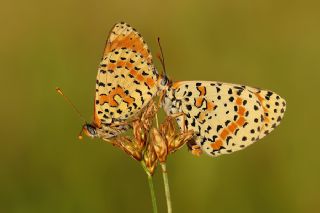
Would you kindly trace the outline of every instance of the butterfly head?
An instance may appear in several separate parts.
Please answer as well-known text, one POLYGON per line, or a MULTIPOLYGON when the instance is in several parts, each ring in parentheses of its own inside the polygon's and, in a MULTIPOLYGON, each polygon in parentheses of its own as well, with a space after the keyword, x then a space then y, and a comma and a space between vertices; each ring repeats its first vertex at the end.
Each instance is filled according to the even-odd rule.
POLYGON ((128 126, 120 126, 116 127, 104 126, 104 128, 100 128, 96 126, 94 122, 92 124, 86 123, 83 126, 81 131, 79 135, 79 139, 82 139, 82 133, 91 138, 101 138, 105 140, 108 140, 127 130, 130 127, 128 126))
POLYGON ((160 85, 164 87, 168 85, 169 83, 170 85, 170 81, 169 78, 166 76, 168 75, 163 75, 162 77, 161 75, 160 81, 160 85))
POLYGON ((82 132, 89 137, 94 138, 98 136, 98 133, 96 127, 90 124, 87 123, 83 125, 82 130, 79 136, 80 139, 82 139, 82 132))

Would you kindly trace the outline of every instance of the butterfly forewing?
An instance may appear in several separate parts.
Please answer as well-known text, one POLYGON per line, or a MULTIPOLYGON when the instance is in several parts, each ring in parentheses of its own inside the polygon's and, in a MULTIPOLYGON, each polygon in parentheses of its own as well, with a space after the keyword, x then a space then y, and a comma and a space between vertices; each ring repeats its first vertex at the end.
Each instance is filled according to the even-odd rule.
POLYGON ((140 34, 135 31, 132 27, 125 23, 120 23, 115 25, 111 32, 107 41, 102 60, 99 67, 98 72, 96 85, 95 108, 95 123, 101 123, 102 127, 111 123, 124 121, 139 113, 156 94, 158 90, 157 85, 158 74, 152 63, 152 57, 148 48, 140 34))
POLYGON ((279 96, 273 92, 240 85, 226 83, 202 81, 187 81, 183 82, 175 82, 167 91, 163 103, 164 109, 168 115, 182 112, 186 119, 178 118, 177 121, 181 129, 184 125, 189 131, 191 129, 195 131, 195 141, 203 150, 210 155, 216 156, 233 152, 244 148, 260 139, 273 130, 279 124, 285 110, 285 101, 279 96))
POLYGON ((127 24, 123 22, 115 25, 111 31, 107 40, 103 56, 105 57, 110 52, 115 49, 127 48, 139 53, 140 54, 146 59, 148 63, 152 64, 152 55, 151 55, 147 45, 144 41, 141 35, 133 28, 128 24, 127 24))

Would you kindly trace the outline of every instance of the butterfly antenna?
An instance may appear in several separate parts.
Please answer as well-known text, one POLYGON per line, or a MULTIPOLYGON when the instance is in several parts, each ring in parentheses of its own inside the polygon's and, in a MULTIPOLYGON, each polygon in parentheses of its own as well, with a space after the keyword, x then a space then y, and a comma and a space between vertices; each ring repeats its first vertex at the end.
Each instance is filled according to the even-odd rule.
POLYGON ((65 101, 71 105, 71 106, 79 116, 84 122, 85 123, 86 123, 86 119, 84 118, 80 112, 76 107, 70 100, 62 91, 59 87, 56 87, 56 89, 57 93, 64 97, 65 101))
POLYGON ((157 38, 157 39, 160 50, 160 55, 157 55, 157 56, 161 63, 162 64, 164 76, 167 76, 165 65, 165 61, 163 53, 162 48, 160 41, 160 37, 157 38))

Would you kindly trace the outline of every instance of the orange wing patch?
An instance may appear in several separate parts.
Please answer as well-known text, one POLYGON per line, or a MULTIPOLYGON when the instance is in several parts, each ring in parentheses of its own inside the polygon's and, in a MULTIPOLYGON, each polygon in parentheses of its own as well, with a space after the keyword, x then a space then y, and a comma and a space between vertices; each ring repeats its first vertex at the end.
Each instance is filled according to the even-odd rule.
POLYGON ((118 104, 115 100, 114 98, 116 95, 120 96, 123 100, 125 102, 129 105, 133 103, 135 99, 125 94, 124 90, 120 87, 117 87, 111 91, 109 95, 104 94, 100 95, 99 100, 99 104, 102 105, 106 103, 108 103, 111 107, 115 107, 119 105, 118 104))
POLYGON ((268 117, 267 115, 266 117, 266 113, 268 113, 268 109, 265 107, 263 102, 266 100, 257 92, 255 93, 254 93, 260 102, 265 114, 264 113, 263 119, 264 123, 269 123, 270 121, 268 117))
POLYGON ((212 101, 208 101, 207 99, 207 103, 206 110, 209 111, 213 111, 215 106, 215 105, 212 101))
POLYGON ((210 145, 213 149, 214 150, 220 150, 223 144, 222 140, 219 139, 210 145))
POLYGON ((203 97, 200 97, 196 99, 196 101, 195 106, 199 108, 200 107, 202 106, 204 99, 203 97))
POLYGON ((181 83, 182 82, 176 81, 178 82, 174 82, 172 85, 173 90, 174 89, 178 89, 180 87, 181 83))
POLYGON ((147 61, 148 63, 152 63, 152 57, 149 50, 147 46, 144 42, 140 34, 136 32, 136 30, 129 25, 124 23, 120 23, 115 25, 111 32, 106 45, 104 52, 104 56, 105 56, 111 51, 115 49, 118 49, 125 48, 133 50, 133 52, 137 52, 143 56, 147 61))
POLYGON ((238 126, 236 123, 232 122, 229 126, 228 124, 228 130, 232 133, 234 133, 238 126))
POLYGON ((149 86, 147 87, 152 88, 155 84, 155 83, 154 79, 150 78, 151 77, 146 78, 135 70, 131 69, 133 70, 130 70, 130 74, 135 77, 138 81, 143 83, 144 82, 149 86))
POLYGON ((200 92, 200 96, 205 96, 206 94, 206 88, 203 86, 198 86, 197 88, 200 92))
POLYGON ((219 140, 218 138, 213 144, 212 142, 211 147, 215 150, 219 150, 222 146, 223 145, 222 141, 225 141, 227 137, 231 135, 240 127, 244 126, 246 122, 246 120, 244 117, 244 115, 246 111, 245 107, 242 106, 243 101, 242 100, 239 96, 236 100, 236 104, 238 109, 237 113, 239 116, 235 122, 232 122, 227 125, 222 131, 219 136, 219 140))
POLYGON ((155 81, 151 78, 149 77, 148 79, 147 77, 145 81, 146 83, 150 88, 154 86, 155 85, 155 81))

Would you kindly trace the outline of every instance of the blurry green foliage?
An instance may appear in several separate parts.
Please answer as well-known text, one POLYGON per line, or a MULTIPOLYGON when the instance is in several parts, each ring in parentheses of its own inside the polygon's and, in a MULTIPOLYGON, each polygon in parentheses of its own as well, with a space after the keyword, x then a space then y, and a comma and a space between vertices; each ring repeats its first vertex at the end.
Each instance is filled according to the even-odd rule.
MULTIPOLYGON (((318 88, 320 73, 320 23, 319 1, 304 0, 290 1, 217 0, 177 1, 100 1, 96 0, 88 1, 63 0, 49 1, 3 1, 0 10, 1 106, 0 181, 0 212, 8 213, 31 212, 151 212, 151 205, 146 177, 139 164, 120 151, 101 141, 86 139, 79 142, 76 137, 81 127, 80 120, 55 92, 55 87, 60 86, 90 121, 93 111, 93 99, 96 71, 107 35, 113 24, 119 21, 126 21, 138 29, 148 43, 154 55, 158 52, 156 37, 160 35, 166 59, 169 75, 176 80, 214 80, 238 83, 274 90, 287 100, 288 108, 283 122, 273 133, 256 144, 240 152, 217 158, 204 157, 196 158, 183 149, 169 158, 168 165, 174 212, 319 212, 320 183, 319 154, 320 143, 318 135, 319 107, 318 88)), ((160 212, 165 212, 165 204, 161 177, 158 172, 155 177, 157 194, 159 199, 160 212)))

